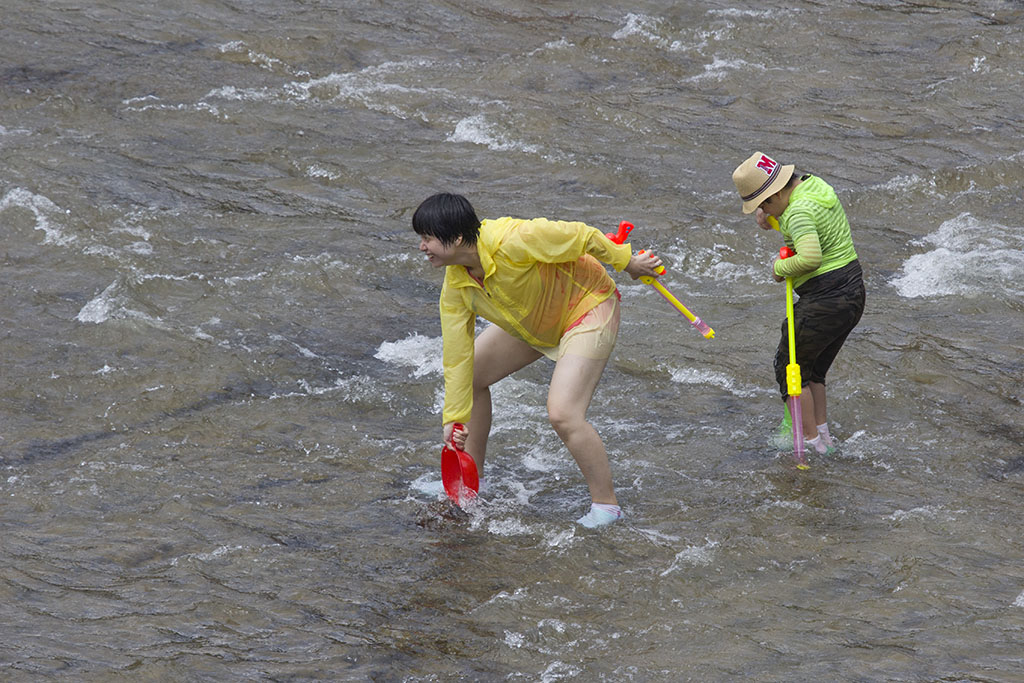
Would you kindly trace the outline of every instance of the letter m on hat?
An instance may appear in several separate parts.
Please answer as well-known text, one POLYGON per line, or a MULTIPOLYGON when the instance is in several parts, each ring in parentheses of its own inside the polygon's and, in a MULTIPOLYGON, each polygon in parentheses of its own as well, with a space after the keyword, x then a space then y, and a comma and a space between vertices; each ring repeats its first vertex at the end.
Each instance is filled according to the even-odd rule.
POLYGON ((777 167, 778 163, 767 156, 762 154, 756 165, 756 167, 764 171, 767 175, 771 175, 777 167))

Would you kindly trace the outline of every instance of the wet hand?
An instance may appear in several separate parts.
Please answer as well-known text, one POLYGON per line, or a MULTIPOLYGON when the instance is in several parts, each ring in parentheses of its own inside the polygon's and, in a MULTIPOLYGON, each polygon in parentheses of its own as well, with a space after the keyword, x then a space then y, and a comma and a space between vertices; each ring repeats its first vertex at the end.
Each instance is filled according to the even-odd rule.
POLYGON ((630 261, 625 270, 634 280, 643 276, 656 277, 659 275, 658 270, 663 264, 662 260, 654 254, 646 251, 643 251, 632 255, 630 261))
POLYGON ((464 450, 468 435, 468 426, 455 431, 454 427, 455 423, 449 423, 444 425, 443 432, 443 442, 454 446, 460 450, 464 450))
POLYGON ((760 207, 755 211, 755 219, 759 227, 764 230, 773 230, 772 226, 768 222, 767 218, 768 214, 760 207))

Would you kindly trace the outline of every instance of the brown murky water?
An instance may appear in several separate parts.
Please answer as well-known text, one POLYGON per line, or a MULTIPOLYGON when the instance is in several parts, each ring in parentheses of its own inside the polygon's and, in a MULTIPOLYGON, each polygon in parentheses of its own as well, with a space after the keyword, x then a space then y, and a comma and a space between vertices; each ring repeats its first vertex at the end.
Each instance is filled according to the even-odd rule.
POLYGON ((0 411, 0 662, 5 680, 154 680, 1019 681, 1024 677, 1024 527, 1022 125, 1024 6, 1018 2, 669 3, 475 2, 29 2, 7 1, 0 33, 0 221, 3 231, 0 411), (717 331, 707 342, 651 290, 620 276, 624 327, 590 413, 608 445, 626 521, 596 533, 572 524, 585 509, 586 488, 542 410, 550 367, 542 361, 496 387, 497 419, 482 501, 464 515, 440 499, 439 274, 421 259, 409 226, 412 208, 435 190, 463 191, 483 215, 579 219, 610 230, 625 218, 637 224, 633 239, 667 257, 667 286, 717 331), (868 310, 830 375, 830 415, 841 450, 801 474, 770 437, 781 415, 770 364, 785 302, 767 267, 779 244, 740 213, 729 175, 756 148, 829 179, 844 200, 867 277, 868 310))

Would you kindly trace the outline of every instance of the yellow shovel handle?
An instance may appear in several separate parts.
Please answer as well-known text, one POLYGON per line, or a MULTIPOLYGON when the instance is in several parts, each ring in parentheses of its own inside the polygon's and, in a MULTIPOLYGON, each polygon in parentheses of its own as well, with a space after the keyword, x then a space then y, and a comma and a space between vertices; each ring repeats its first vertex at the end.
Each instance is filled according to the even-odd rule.
MULTIPOLYGON (((646 284, 652 286, 660 293, 692 323, 696 317, 690 311, 655 278, 648 276, 641 276, 640 280, 646 284)), ((665 272, 663 267, 659 269, 659 276, 665 272)))
MULTIPOLYGON (((639 279, 644 283, 653 287, 689 321, 706 339, 713 339, 715 334, 713 329, 695 315, 658 281, 658 279, 650 276, 641 276, 639 279)), ((659 266, 656 271, 659 276, 667 272, 663 266, 659 266)))

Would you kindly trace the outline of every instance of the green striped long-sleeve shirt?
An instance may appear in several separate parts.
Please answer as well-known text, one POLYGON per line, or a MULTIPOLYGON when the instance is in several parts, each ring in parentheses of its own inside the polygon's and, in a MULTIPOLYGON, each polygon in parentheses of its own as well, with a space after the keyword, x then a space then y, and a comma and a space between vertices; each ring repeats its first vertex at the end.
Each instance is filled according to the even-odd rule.
POLYGON ((807 177, 793 189, 787 208, 780 217, 780 229, 787 245, 796 251, 797 256, 775 262, 774 273, 781 277, 793 277, 795 289, 811 278, 842 267, 858 258, 853 243, 849 223, 837 195, 832 187, 821 178, 812 175, 807 177))

